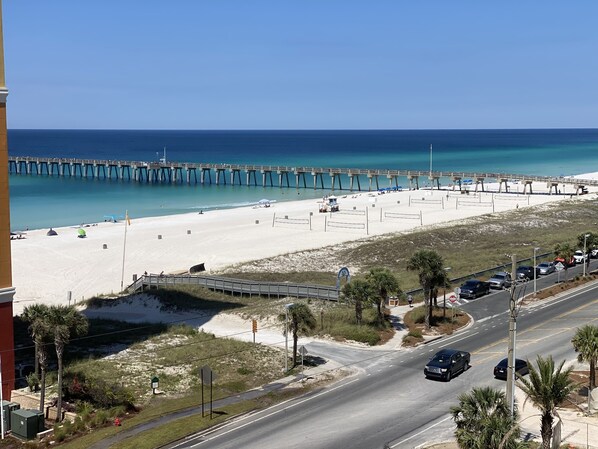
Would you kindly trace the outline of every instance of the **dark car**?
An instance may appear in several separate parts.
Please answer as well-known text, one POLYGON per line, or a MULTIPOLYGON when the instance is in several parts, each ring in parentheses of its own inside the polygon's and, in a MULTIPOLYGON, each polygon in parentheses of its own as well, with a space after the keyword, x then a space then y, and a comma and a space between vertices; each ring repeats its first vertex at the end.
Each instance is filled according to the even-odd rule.
POLYGON ((534 278, 534 271, 536 271, 536 278, 540 276, 538 270, 531 266, 519 266, 516 271, 517 279, 521 281, 526 281, 530 280, 534 278))
MULTIPOLYGON (((494 374, 495 378, 505 380, 507 379, 508 359, 504 357, 494 368, 494 374)), ((523 376, 529 374, 529 369, 526 361, 519 359, 515 359, 515 366, 516 374, 523 376)))
POLYGON ((437 378, 448 382, 455 375, 468 369, 470 365, 470 353, 453 349, 442 349, 433 356, 424 368, 424 373, 427 378, 437 378))
POLYGON ((467 281, 461 285, 460 290, 460 297, 467 299, 474 299, 489 293, 490 291, 490 284, 486 282, 474 279, 467 281))

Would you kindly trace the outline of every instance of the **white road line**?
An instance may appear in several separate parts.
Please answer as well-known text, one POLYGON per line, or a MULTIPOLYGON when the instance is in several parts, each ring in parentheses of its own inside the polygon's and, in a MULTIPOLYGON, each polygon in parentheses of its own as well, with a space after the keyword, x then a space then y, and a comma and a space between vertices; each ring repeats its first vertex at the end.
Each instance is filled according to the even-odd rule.
POLYGON ((397 447, 397 446, 406 442, 426 432, 444 422, 452 418, 452 416, 449 416, 444 419, 413 435, 391 446, 389 446, 391 449, 397 447))
MULTIPOLYGON (((479 334, 479 332, 475 332, 475 333, 470 334, 462 337, 462 338, 448 342, 448 344, 456 343, 457 342, 473 336, 477 334, 479 334)), ((442 349, 447 346, 449 345, 443 345, 445 346, 441 346, 442 349)))
POLYGON ((292 404, 279 410, 273 412, 241 425, 233 428, 217 435, 211 438, 206 439, 190 447, 195 447, 212 440, 225 435, 229 433, 243 428, 247 426, 258 422, 269 417, 280 413, 290 409, 311 400, 340 388, 344 387, 350 384, 359 380, 360 379, 354 379, 346 383, 330 389, 305 399, 292 404))

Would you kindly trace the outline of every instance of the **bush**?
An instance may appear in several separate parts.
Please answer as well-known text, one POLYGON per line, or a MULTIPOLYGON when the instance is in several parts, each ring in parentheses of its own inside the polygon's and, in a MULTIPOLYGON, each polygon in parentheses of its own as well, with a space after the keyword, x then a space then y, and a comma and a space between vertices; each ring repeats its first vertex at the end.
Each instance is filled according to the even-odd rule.
POLYGON ((108 414, 106 410, 98 410, 91 421, 92 426, 95 427, 100 427, 104 426, 109 419, 109 418, 108 414))
POLYGON ((254 372, 254 371, 249 369, 246 367, 241 367, 237 369, 237 373, 241 375, 246 375, 253 374, 254 372))
POLYGON ((334 334, 347 340, 351 340, 368 344, 373 346, 379 343, 381 337, 377 329, 368 326, 362 325, 361 326, 349 324, 342 324, 335 327, 335 331, 334 334))
POLYGON ((55 424, 53 428, 54 437, 57 442, 62 442, 66 438, 67 434, 63 427, 59 424, 55 424))
POLYGON ((65 401, 80 401, 90 403, 99 408, 107 408, 119 406, 123 406, 128 410, 135 410, 133 393, 128 389, 118 384, 108 382, 102 379, 98 379, 87 376, 81 372, 66 372, 64 378, 64 390, 63 392, 65 401))
POLYGON ((421 330, 417 329, 413 330, 410 330, 407 335, 407 336, 417 338, 423 338, 423 334, 422 334, 421 330))
POLYGON ((26 380, 30 391, 35 392, 39 390, 40 388, 40 383, 38 375, 34 372, 32 372, 26 376, 26 380))

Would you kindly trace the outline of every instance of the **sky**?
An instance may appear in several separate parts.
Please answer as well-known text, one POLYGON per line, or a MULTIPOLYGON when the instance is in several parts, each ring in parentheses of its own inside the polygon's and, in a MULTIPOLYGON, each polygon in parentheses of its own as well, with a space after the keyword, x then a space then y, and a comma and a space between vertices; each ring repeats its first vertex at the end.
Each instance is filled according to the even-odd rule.
POLYGON ((596 28, 598 1, 529 1, 297 0, 2 0, 9 128, 110 129, 468 129, 491 128, 589 128, 598 126, 598 34, 596 28))

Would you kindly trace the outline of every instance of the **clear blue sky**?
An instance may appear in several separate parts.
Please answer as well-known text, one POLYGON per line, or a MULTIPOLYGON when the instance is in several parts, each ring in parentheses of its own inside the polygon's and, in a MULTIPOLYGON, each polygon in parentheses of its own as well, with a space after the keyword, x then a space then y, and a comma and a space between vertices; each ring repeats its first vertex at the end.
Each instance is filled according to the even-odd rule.
POLYGON ((3 0, 9 128, 207 129, 390 129, 598 127, 598 1, 543 1, 283 0, 3 0))

